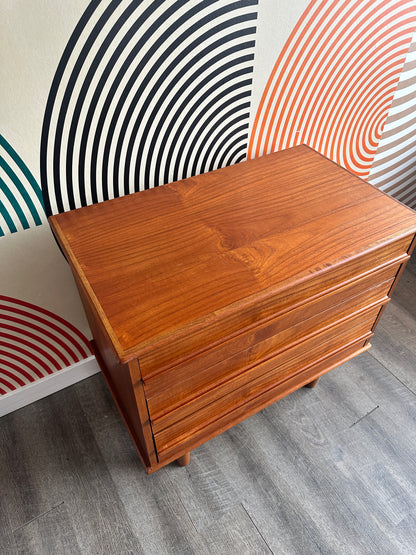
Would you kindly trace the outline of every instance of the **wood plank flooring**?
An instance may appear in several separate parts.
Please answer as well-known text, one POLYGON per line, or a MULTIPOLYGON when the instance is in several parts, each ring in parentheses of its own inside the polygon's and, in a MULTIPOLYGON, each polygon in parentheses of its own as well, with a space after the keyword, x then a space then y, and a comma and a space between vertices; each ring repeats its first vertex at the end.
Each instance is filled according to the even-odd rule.
POLYGON ((370 350, 320 379, 316 389, 303 389, 285 398, 194 451, 189 466, 182 468, 173 464, 147 477, 100 374, 0 419, 0 551, 1 555, 28 554, 144 554, 148 555, 179 554, 343 554, 412 555, 416 553, 416 260, 413 256, 381 321, 370 350))

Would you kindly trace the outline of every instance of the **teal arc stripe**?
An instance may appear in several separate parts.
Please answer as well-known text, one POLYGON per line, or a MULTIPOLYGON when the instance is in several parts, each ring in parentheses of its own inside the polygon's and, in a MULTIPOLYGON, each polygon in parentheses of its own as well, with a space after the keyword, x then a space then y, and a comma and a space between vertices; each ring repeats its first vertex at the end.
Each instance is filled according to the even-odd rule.
MULTIPOLYGON (((5 173, 8 179, 4 179, 0 177, 0 189, 3 193, 10 203, 15 213, 9 213, 4 203, 0 203, 0 211, 11 233, 17 232, 15 214, 24 229, 28 229, 31 225, 28 219, 28 213, 25 208, 29 210, 36 226, 42 225, 42 211, 44 214, 44 207, 41 189, 27 166, 16 152, 0 133, 0 146, 9 157, 13 161, 9 163, 5 157, 1 155, 1 149, 0 150, 0 167, 5 173), (16 172, 18 168, 26 179, 21 180, 16 172), (42 208, 41 213, 35 204, 36 201, 33 192, 42 208), (23 199, 23 202, 16 197, 16 191, 14 191, 14 186, 17 190, 23 199)), ((0 228, 0 237, 5 235, 4 230, 0 228)))
MULTIPOLYGON (((5 195, 9 201, 12 205, 24 229, 26 229, 30 227, 29 223, 22 209, 16 199, 3 179, 0 176, 0 189, 5 195)), ((14 229, 10 228, 10 223, 8 223, 11 232, 17 231, 17 230, 13 223, 14 229)), ((3 167, 2 162, 3 160, 0 156, 0 166, 3 167)), ((3 206, 6 213, 7 211, 3 204, 3 206)), ((3 215, 6 220, 5 214, 3 215)), ((10 215, 8 214, 8 215, 10 219, 10 215)))
POLYGON ((43 208, 44 205, 43 198, 41 189, 33 175, 22 159, 1 134, 0 135, 0 145, 9 155, 14 161, 19 168, 25 176, 28 182, 31 186, 43 208))
MULTIPOLYGON (((0 199, 0 213, 3 217, 11 233, 13 233, 17 231, 17 229, 5 206, 4 205, 0 199)), ((0 226, 0 237, 5 236, 5 234, 2 228, 0 226)))

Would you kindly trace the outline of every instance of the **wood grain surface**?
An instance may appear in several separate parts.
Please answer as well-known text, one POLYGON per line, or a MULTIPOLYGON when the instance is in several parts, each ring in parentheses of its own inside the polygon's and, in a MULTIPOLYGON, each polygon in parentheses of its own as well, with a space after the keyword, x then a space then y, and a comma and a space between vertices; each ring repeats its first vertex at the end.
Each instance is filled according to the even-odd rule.
POLYGON ((240 311, 239 302, 247 303, 253 295, 257 304, 261 291, 280 290, 309 276, 311 270, 324 272, 341 261, 367 253, 378 245, 415 233, 415 216, 413 212, 309 148, 300 146, 182 181, 51 217, 50 223, 65 253, 84 283, 91 303, 95 305, 112 340, 115 351, 123 362, 155 347, 173 333, 185 338, 209 322, 217 310, 240 311))

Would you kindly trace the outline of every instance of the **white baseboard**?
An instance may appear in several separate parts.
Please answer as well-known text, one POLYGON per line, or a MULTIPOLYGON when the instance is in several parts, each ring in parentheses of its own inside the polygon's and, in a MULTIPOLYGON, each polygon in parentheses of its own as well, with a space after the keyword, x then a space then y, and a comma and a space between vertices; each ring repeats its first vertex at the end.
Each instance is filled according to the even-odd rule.
POLYGON ((87 378, 100 371, 94 355, 69 367, 54 373, 23 387, 0 396, 0 417, 19 409, 27 405, 87 378))

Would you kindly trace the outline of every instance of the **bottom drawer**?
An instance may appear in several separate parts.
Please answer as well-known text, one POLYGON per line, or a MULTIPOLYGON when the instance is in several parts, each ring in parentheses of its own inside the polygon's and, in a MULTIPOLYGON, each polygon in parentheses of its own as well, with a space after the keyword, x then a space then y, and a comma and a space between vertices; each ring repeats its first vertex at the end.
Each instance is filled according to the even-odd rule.
POLYGON ((371 335, 371 329, 380 307, 376 306, 357 315, 353 318, 339 323, 323 331, 312 338, 262 363, 248 369, 234 378, 192 401, 174 410, 163 417, 152 422, 153 433, 158 454, 168 451, 204 433, 204 429, 224 417, 233 420, 231 414, 239 407, 259 401, 259 411, 263 406, 262 401, 263 397, 274 390, 278 385, 286 383, 298 375, 311 369, 333 354, 358 342, 360 346, 355 346, 355 350, 362 348, 371 335))

